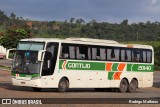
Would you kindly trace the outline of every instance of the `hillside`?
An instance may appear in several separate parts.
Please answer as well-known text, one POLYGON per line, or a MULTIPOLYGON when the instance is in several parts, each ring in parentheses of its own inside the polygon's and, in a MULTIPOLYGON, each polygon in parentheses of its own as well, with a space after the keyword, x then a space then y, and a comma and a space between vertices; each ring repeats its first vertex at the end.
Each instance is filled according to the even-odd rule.
POLYGON ((140 22, 141 23, 136 23, 128 24, 128 19, 127 19, 123 21, 119 24, 114 23, 114 24, 106 22, 96 22, 96 20, 91 20, 90 22, 86 22, 82 19, 78 19, 72 18, 69 21, 65 20, 65 22, 49 21, 33 21, 26 19, 22 17, 18 17, 13 13, 12 12, 10 16, 5 15, 4 11, 0 11, 0 32, 2 32, 7 28, 12 26, 25 27, 29 28, 31 32, 32 37, 50 37, 48 38, 57 37, 65 38, 68 37, 86 37, 93 38, 106 39, 110 39, 115 40, 120 42, 131 41, 159 41, 160 39, 160 22, 153 22, 147 21, 146 23, 140 22))
POLYGON ((136 23, 128 24, 128 19, 124 20, 120 24, 104 22, 96 22, 96 20, 92 20, 89 22, 85 22, 85 20, 72 18, 69 21, 65 20, 64 22, 52 21, 34 21, 26 19, 22 17, 18 17, 13 13, 12 12, 10 16, 8 16, 2 11, 0 11, 0 44, 8 48, 11 48, 16 47, 18 41, 23 38, 34 37, 38 37, 55 38, 80 37, 94 38, 103 39, 109 39, 119 41, 117 42, 129 43, 134 42, 132 43, 148 44, 153 46, 155 51, 155 68, 156 70, 160 70, 160 40, 160 22, 153 22, 147 21, 146 23, 140 22, 141 23, 136 23))

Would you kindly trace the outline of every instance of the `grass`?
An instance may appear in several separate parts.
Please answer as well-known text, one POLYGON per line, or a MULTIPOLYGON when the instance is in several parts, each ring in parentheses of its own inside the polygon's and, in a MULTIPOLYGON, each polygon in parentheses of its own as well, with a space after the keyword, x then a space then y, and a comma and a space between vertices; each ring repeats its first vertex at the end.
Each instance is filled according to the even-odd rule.
POLYGON ((9 67, 4 66, 0 65, 0 69, 11 70, 11 68, 9 67))
POLYGON ((4 32, 4 30, 3 26, 0 26, 0 32, 4 32))

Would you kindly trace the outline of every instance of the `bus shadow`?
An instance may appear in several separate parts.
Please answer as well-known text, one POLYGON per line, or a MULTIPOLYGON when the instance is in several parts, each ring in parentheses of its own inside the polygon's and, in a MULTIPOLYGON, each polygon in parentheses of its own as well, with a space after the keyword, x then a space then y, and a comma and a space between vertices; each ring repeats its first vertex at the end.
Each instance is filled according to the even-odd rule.
MULTIPOLYGON (((114 88, 102 89, 98 90, 93 88, 71 88, 66 91, 70 93, 71 92, 86 93, 84 92, 89 93, 87 92, 91 93, 95 92, 96 93, 120 93, 118 89, 114 88)), ((16 86, 14 86, 10 83, 0 83, 0 88, 1 88, 12 91, 19 91, 32 92, 36 92, 30 87, 16 86)), ((55 89, 51 88, 45 88, 47 89, 42 89, 41 92, 57 92, 58 93, 57 89, 53 88, 55 89)), ((158 85, 154 85, 159 87, 157 88, 160 88, 160 83, 158 85)), ((136 91, 136 93, 143 93, 140 91, 136 91)))
POLYGON ((153 85, 153 87, 158 88, 160 88, 160 82, 154 82, 153 85))
MULTIPOLYGON (((0 88, 1 88, 12 91, 19 91, 32 92, 36 92, 34 91, 33 91, 31 87, 16 86, 15 86, 10 83, 7 83, 3 82, 5 83, 0 83, 0 88)), ((102 92, 108 92, 111 93, 109 92, 113 93, 111 92, 115 93, 119 93, 119 91, 115 89, 110 89, 100 90, 96 90, 93 88, 70 88, 72 89, 68 89, 67 92, 99 92, 97 93, 102 92)), ((57 92, 57 89, 49 88, 45 88, 47 89, 42 89, 41 92, 57 92)))
POLYGON ((74 88, 70 89, 66 92, 114 92, 114 93, 118 92, 118 93, 120 92, 116 89, 109 89, 111 88, 105 89, 101 89, 87 88, 74 88))
POLYGON ((6 89, 6 90, 19 91, 30 91, 33 90, 29 87, 27 87, 23 88, 25 87, 14 86, 10 83, 0 83, 0 88, 6 89))

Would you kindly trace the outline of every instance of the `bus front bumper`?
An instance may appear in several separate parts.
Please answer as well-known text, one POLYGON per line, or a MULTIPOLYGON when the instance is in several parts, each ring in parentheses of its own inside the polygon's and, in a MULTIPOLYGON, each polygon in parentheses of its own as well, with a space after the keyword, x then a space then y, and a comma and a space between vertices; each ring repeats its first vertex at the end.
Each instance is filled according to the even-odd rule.
POLYGON ((12 78, 12 84, 16 86, 21 86, 34 87, 41 87, 41 80, 39 79, 32 80, 31 78, 30 80, 20 79, 12 78))

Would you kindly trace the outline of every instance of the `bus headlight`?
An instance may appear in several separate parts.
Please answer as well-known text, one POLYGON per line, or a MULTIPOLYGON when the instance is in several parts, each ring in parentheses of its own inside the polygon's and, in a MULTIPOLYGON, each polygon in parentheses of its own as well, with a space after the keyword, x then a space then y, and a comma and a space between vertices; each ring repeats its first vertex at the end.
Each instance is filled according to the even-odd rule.
POLYGON ((32 77, 31 80, 41 79, 40 78, 42 77, 32 77))
POLYGON ((11 77, 15 79, 16 77, 17 76, 13 76, 11 77))

